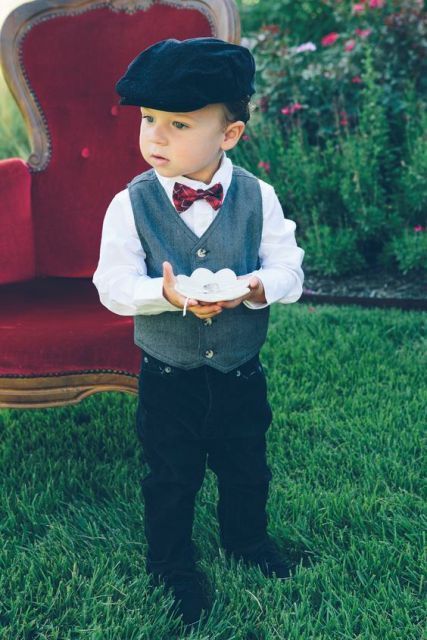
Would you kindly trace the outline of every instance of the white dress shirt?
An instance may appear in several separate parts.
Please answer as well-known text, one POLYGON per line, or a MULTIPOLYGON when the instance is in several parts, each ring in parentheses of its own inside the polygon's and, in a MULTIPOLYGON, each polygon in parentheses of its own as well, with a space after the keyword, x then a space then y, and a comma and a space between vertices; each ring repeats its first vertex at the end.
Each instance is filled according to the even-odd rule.
MULTIPOLYGON (((101 303, 115 314, 127 316, 158 314, 167 311, 181 311, 163 297, 163 277, 152 278, 147 275, 146 258, 136 228, 129 193, 127 188, 115 195, 108 208, 103 223, 99 262, 92 280, 98 291, 101 303)), ((261 304, 246 300, 242 303, 252 309, 262 308, 275 302, 290 303, 297 301, 301 297, 304 275, 301 266, 305 251, 297 246, 295 238, 295 222, 285 218, 274 188, 259 178, 263 210, 263 229, 259 250, 260 268, 246 275, 256 275, 263 283, 267 303, 261 304)), ((220 166, 208 184, 182 176, 164 177, 154 172, 173 206, 172 194, 174 183, 178 182, 196 189, 206 189, 221 181, 225 199, 232 177, 232 162, 224 152, 220 166)), ((183 222, 200 238, 218 214, 206 200, 197 200, 181 215, 183 222)))

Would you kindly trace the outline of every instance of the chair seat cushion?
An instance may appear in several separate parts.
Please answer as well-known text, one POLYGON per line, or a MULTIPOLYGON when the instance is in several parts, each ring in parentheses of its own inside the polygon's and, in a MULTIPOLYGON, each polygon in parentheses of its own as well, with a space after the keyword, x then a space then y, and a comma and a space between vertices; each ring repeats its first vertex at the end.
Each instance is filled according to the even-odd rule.
POLYGON ((52 374, 106 371, 139 375, 141 351, 133 342, 133 318, 112 313, 100 303, 98 293, 91 280, 84 278, 41 278, 24 282, 0 285, 0 376, 43 376, 52 374))

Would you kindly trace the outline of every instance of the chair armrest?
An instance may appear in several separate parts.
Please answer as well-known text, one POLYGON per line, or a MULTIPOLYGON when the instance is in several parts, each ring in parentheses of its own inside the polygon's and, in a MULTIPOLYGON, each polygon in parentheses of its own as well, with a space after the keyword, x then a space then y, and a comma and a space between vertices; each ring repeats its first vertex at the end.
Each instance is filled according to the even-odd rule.
POLYGON ((19 158, 0 160, 0 284, 12 283, 35 278, 35 255, 33 225, 31 209, 31 176, 28 166, 25 161, 19 158))

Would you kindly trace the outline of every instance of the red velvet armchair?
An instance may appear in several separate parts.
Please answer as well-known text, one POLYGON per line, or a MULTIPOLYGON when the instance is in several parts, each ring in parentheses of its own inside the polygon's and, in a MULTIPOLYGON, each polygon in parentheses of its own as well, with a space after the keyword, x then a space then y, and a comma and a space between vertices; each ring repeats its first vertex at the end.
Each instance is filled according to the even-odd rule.
POLYGON ((239 20, 234 0, 35 0, 19 7, 5 21, 0 38, 1 63, 7 83, 19 106, 29 130, 32 152, 27 162, 17 158, 0 161, 0 407, 38 408, 77 403, 92 392, 113 390, 137 393, 141 350, 133 343, 133 318, 113 314, 101 305, 92 277, 97 266, 103 218, 110 200, 136 174, 148 168, 140 156, 138 145, 138 109, 120 106, 113 86, 132 58, 145 47, 165 38, 185 38, 210 35, 234 42, 239 42, 239 20))

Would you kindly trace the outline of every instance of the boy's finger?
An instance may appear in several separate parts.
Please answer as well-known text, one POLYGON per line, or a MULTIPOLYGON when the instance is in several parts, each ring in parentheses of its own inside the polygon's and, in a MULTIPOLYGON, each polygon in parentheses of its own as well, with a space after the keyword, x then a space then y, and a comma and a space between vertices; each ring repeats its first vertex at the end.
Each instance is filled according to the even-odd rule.
POLYGON ((163 268, 163 276, 165 281, 167 281, 169 280, 170 272, 168 268, 168 264, 167 262, 163 262, 162 266, 163 268))
POLYGON ((213 317, 219 314, 219 312, 217 313, 204 314, 195 312, 197 313, 194 313, 195 316, 202 320, 213 317))
POLYGON ((164 263, 163 261, 163 272, 170 278, 174 278, 174 274, 172 265, 169 262, 165 261, 164 263))
POLYGON ((219 313, 223 310, 221 308, 217 306, 213 307, 209 307, 197 305, 192 307, 192 311, 198 315, 203 316, 213 314, 219 313))
POLYGON ((208 315, 213 313, 217 313, 223 310, 219 308, 213 308, 199 307, 195 306, 191 308, 194 310, 192 311, 194 311, 201 315, 208 315))
POLYGON ((175 277, 172 266, 169 262, 164 262, 163 265, 163 272, 164 284, 168 287, 173 288, 175 283, 175 277))

